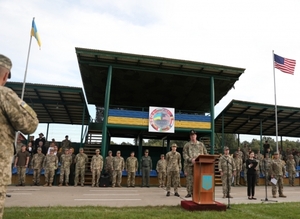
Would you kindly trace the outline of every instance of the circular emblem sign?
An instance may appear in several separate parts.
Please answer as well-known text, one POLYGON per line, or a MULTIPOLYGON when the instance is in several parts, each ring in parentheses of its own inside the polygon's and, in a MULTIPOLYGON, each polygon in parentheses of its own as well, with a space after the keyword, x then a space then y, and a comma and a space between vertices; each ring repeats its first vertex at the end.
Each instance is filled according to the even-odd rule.
POLYGON ((161 132, 166 132, 172 128, 174 124, 174 116, 170 110, 163 108, 155 108, 151 113, 149 119, 150 124, 154 130, 161 132))

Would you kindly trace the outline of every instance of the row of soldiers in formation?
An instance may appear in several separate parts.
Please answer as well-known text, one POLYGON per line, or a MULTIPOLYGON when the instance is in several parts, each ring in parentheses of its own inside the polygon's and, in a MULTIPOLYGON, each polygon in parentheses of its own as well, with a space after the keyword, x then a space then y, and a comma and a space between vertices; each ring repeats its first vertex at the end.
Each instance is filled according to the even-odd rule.
MULTIPOLYGON (((274 152, 274 156, 272 160, 267 152, 264 157, 259 150, 255 157, 257 164, 256 168, 257 181, 261 172, 265 177, 266 183, 272 186, 272 194, 274 198, 276 198, 277 188, 279 193, 279 197, 287 197, 283 193, 283 179, 287 171, 288 173, 290 186, 294 186, 294 182, 296 174, 296 164, 293 155, 289 155, 286 162, 280 159, 280 155, 278 152, 274 152), (275 184, 270 182, 270 178, 275 178, 277 183, 275 184)), ((229 148, 225 146, 224 150, 224 154, 219 158, 219 170, 221 174, 223 191, 223 198, 227 197, 232 198, 231 194, 230 196, 231 184, 239 186, 240 178, 240 174, 243 169, 244 171, 244 179, 247 184, 247 173, 246 162, 243 163, 242 154, 240 150, 236 151, 232 157, 229 153, 229 148)), ((246 157, 243 161, 247 161, 250 157, 246 157)), ((253 153, 252 151, 249 151, 248 154, 253 153)), ((258 183, 258 181, 255 182, 258 183)))
MULTIPOLYGON (((237 173, 234 179, 233 186, 239 186, 241 172, 243 171, 244 175, 243 175, 245 183, 247 184, 247 173, 246 162, 245 162, 249 157, 249 151, 251 151, 251 148, 247 147, 248 148, 244 147, 244 148, 243 152, 242 152, 239 147, 236 152, 233 155, 233 159, 236 165, 236 173, 237 173), (248 151, 248 153, 245 153, 244 151, 248 151)), ((260 153, 260 150, 258 150, 254 158, 257 160, 258 164, 256 168, 257 169, 256 174, 256 185, 258 185, 258 181, 260 177, 261 174, 267 178, 268 179, 268 171, 269 173, 271 163, 273 159, 271 158, 269 153, 265 153, 264 155, 260 153)), ((292 154, 288 154, 285 161, 284 161, 282 156, 279 152, 279 158, 283 163, 285 167, 285 171, 288 173, 289 181, 289 185, 294 187, 294 183, 296 175, 296 169, 298 165, 297 162, 298 157, 292 154)), ((267 184, 271 185, 269 181, 267 180, 267 184)))

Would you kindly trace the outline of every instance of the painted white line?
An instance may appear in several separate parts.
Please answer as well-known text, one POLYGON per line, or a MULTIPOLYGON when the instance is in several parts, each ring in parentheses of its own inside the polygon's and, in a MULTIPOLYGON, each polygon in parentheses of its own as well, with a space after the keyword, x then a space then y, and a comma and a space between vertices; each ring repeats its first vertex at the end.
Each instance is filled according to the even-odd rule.
POLYGON ((142 199, 74 199, 74 201, 139 201, 142 199))
POLYGON ((32 193, 12 193, 8 194, 13 196, 16 195, 32 195, 32 193))
POLYGON ((88 195, 95 196, 93 195, 98 196, 104 195, 105 197, 105 195, 114 196, 125 195, 132 196, 136 196, 140 194, 82 194, 84 195, 88 195))
POLYGON ((40 189, 9 189, 11 188, 7 189, 7 191, 40 191, 40 189))
POLYGON ((128 192, 130 191, 131 192, 138 192, 138 190, 133 190, 125 189, 121 189, 115 188, 117 189, 106 189, 94 190, 90 190, 88 191, 95 192, 104 192, 102 191, 107 192, 111 192, 109 191, 118 192, 124 191, 128 192))

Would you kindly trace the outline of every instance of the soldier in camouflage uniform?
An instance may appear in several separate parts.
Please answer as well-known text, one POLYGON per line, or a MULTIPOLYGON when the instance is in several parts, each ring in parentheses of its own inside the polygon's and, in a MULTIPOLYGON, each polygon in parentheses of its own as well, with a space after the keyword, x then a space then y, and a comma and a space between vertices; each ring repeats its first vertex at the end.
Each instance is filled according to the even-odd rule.
POLYGON ((10 59, 5 56, 0 54, 0 125, 0 170, 0 219, 2 219, 4 210, 4 204, 5 202, 7 185, 11 184, 11 167, 14 150, 13 145, 15 137, 15 131, 20 131, 24 134, 29 134, 33 133, 36 129, 39 122, 36 113, 23 101, 9 88, 5 87, 4 86, 9 78, 11 77, 11 71, 12 63, 10 59))
POLYGON ((92 174, 92 187, 95 187, 93 186, 99 187, 99 181, 101 172, 103 168, 103 158, 100 154, 100 150, 98 149, 96 149, 96 155, 93 155, 91 162, 90 167, 92 174))
POLYGON ((50 151, 50 154, 46 155, 46 156, 43 163, 43 168, 45 171, 45 182, 44 186, 48 186, 49 184, 50 188, 52 185, 55 172, 55 171, 58 167, 58 157, 54 154, 54 150, 52 148, 50 151))
POLYGON ((127 187, 131 187, 129 186, 135 187, 135 176, 136 172, 138 169, 138 162, 136 157, 134 155, 136 154, 133 152, 131 152, 130 157, 129 156, 126 160, 126 168, 125 168, 127 172, 127 187))
POLYGON ((240 186, 240 176, 243 166, 243 162, 240 156, 240 153, 237 152, 239 151, 235 152, 234 160, 236 168, 236 174, 233 185, 236 186, 240 186))
POLYGON ((195 160, 199 155, 207 154, 207 150, 203 143, 198 141, 197 140, 197 135, 196 131, 192 130, 190 132, 190 141, 184 145, 183 152, 183 156, 185 164, 186 162, 186 167, 185 169, 186 173, 187 195, 184 197, 188 198, 192 196, 193 190, 193 171, 195 160))
POLYGON ((166 154, 167 170, 167 189, 166 187, 167 192, 166 196, 170 196, 170 192, 171 182, 173 183, 174 189, 174 195, 178 197, 179 197, 178 190, 179 180, 180 182, 179 174, 182 168, 181 163, 181 154, 175 150, 177 149, 177 144, 172 144, 172 150, 166 154))
POLYGON ((110 183, 112 183, 113 177, 113 166, 112 164, 114 156, 113 158, 112 153, 112 151, 110 151, 112 150, 108 151, 108 156, 106 157, 105 164, 105 172, 109 175, 110 179, 110 183))
POLYGON ((243 149, 242 147, 243 158, 243 162, 244 164, 246 160, 249 159, 249 149, 247 144, 245 142, 243 149))
POLYGON ((45 156, 42 152, 42 149, 40 147, 37 149, 37 153, 33 155, 30 166, 33 171, 33 185, 39 186, 40 184, 41 168, 42 170, 43 164, 43 163, 45 156))
POLYGON ((247 185, 247 170, 245 162, 243 164, 243 176, 245 184, 246 187, 247 185))
POLYGON ((80 148, 78 153, 75 158, 76 167, 75 168, 75 175, 74 186, 76 187, 78 183, 79 179, 79 174, 81 178, 81 186, 84 187, 85 175, 85 170, 86 164, 88 161, 88 157, 84 152, 83 148, 80 148))
POLYGON ((112 187, 115 187, 116 183, 118 187, 121 187, 122 175, 122 171, 124 170, 125 164, 124 159, 125 158, 121 157, 121 152, 119 151, 117 151, 116 155, 113 159, 113 164, 112 162, 113 170, 113 176, 112 187))
POLYGON ((157 162, 156 169, 158 175, 159 187, 159 188, 163 188, 165 186, 166 176, 166 171, 167 165, 166 161, 164 157, 164 154, 161 154, 160 158, 162 158, 157 162))
POLYGON ((142 187, 143 187, 147 186, 149 189, 150 176, 150 172, 152 169, 152 160, 150 156, 149 155, 149 151, 147 148, 144 153, 144 157, 143 155, 140 162, 141 163, 142 177, 142 187))
POLYGON ((265 157, 262 162, 262 167, 261 165, 262 173, 264 174, 266 182, 264 182, 268 185, 272 185, 271 184, 269 180, 270 168, 272 160, 269 157, 269 153, 267 153, 266 152, 265 157))
POLYGON ((275 186, 272 182, 272 192, 273 198, 276 198, 277 186, 278 185, 279 198, 280 197, 286 198, 286 197, 283 193, 283 179, 285 176, 285 170, 284 163, 279 157, 279 153, 277 152, 274 153, 274 158, 271 163, 270 170, 270 174, 271 178, 275 178, 277 180, 277 184, 275 186))
POLYGON ((71 142, 68 138, 70 137, 67 135, 66 135, 64 140, 62 141, 61 146, 62 151, 60 151, 64 154, 65 149, 70 149, 72 146, 71 142))
POLYGON ((236 170, 236 168, 235 163, 232 157, 230 156, 228 147, 224 147, 224 155, 222 155, 219 159, 218 168, 221 175, 222 185, 223 194, 223 198, 232 198, 231 194, 230 196, 232 177, 235 176, 236 170))
POLYGON ((290 154, 289 156, 288 154, 288 159, 286 163, 286 169, 288 173, 289 179, 289 184, 290 186, 294 186, 294 182, 296 174, 296 164, 294 158, 292 154, 290 154))
POLYGON ((237 153, 238 154, 240 159, 242 159, 242 164, 244 159, 243 160, 244 156, 244 155, 240 148, 241 147, 238 147, 236 153, 235 151, 235 155, 237 153))
POLYGON ((264 158, 264 155, 260 153, 260 151, 259 149, 256 155, 256 159, 258 163, 256 169, 256 175, 257 173, 256 180, 256 186, 260 185, 259 184, 260 173, 262 173, 262 162, 264 158))
POLYGON ((21 149, 16 155, 15 159, 14 166, 17 167, 17 171, 19 183, 17 186, 25 186, 26 176, 26 170, 28 166, 29 160, 30 155, 28 151, 26 151, 26 145, 22 145, 21 149))
POLYGON ((60 157, 60 165, 61 163, 60 170, 60 182, 59 186, 62 186, 65 179, 65 185, 68 186, 69 186, 70 166, 71 167, 72 162, 73 162, 71 154, 69 154, 69 149, 67 148, 64 149, 64 155, 63 153, 60 157))

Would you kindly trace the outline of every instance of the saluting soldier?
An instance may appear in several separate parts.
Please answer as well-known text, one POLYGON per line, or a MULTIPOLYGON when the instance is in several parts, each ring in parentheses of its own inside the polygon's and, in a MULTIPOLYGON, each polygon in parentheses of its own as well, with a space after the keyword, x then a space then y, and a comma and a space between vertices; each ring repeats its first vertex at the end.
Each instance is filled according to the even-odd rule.
POLYGON ((67 148, 64 149, 64 153, 60 158, 60 165, 61 163, 60 170, 60 182, 59 186, 62 186, 65 178, 65 185, 68 186, 69 186, 69 182, 70 170, 71 165, 73 161, 71 154, 69 153, 69 149, 67 148))
POLYGON ((78 183, 79 179, 79 175, 80 175, 81 181, 81 186, 84 187, 85 175, 85 170, 86 164, 88 161, 88 156, 84 153, 84 149, 82 148, 80 148, 78 153, 75 158, 76 167, 75 168, 75 177, 74 186, 76 187, 78 183))
POLYGON ((228 147, 224 147, 224 155, 222 155, 219 159, 218 167, 221 175, 222 185, 223 194, 223 198, 232 198, 231 194, 230 196, 231 187, 232 177, 236 175, 236 168, 235 163, 232 157, 230 156, 228 147))
POLYGON ((37 153, 33 155, 30 166, 33 170, 33 185, 39 186, 40 184, 40 180, 41 170, 43 166, 43 163, 45 156, 42 152, 42 150, 39 146, 39 148, 37 148, 37 153))
POLYGON ((129 156, 126 160, 126 168, 125 168, 127 172, 127 187, 131 187, 129 186, 135 187, 135 176, 136 172, 138 169, 138 162, 134 152, 131 152, 130 157, 129 156))
POLYGON ((116 155, 113 159, 113 164, 112 162, 113 168, 113 178, 112 187, 115 187, 117 183, 118 188, 119 187, 123 187, 121 186, 122 176, 122 171, 124 170, 125 166, 124 158, 122 157, 121 156, 121 152, 119 151, 117 151, 116 155))
POLYGON ((92 174, 92 187, 95 187, 93 186, 99 187, 99 181, 101 172, 103 168, 103 158, 100 154, 100 150, 98 149, 96 149, 96 155, 93 155, 91 162, 90 167, 92 174))
POLYGON ((160 159, 157 163, 156 168, 156 170, 158 174, 159 188, 161 188, 165 187, 166 176, 167 164, 166 160, 165 159, 164 154, 161 154, 160 159))
POLYGON ((4 86, 9 78, 11 77, 11 73, 12 63, 10 59, 4 55, 0 54, 0 125, 0 134, 1 138, 0 145, 0 171, 1 175, 0 180, 0 219, 3 217, 4 207, 5 202, 7 185, 11 184, 11 164, 13 156, 14 150, 13 146, 15 135, 15 130, 20 131, 24 134, 29 134, 33 133, 36 129, 39 122, 36 114, 31 107, 30 107, 23 101, 18 97, 16 93, 9 88, 5 87, 4 86))
POLYGON ((172 150, 166 154, 167 170, 167 192, 166 196, 170 196, 170 192, 171 182, 173 183, 174 189, 174 195, 178 197, 179 197, 178 191, 178 187, 180 180, 179 174, 182 168, 181 163, 181 154, 175 150, 177 149, 177 144, 172 144, 172 150))
POLYGON ((58 157, 54 154, 54 150, 52 148, 50 151, 50 154, 46 155, 45 160, 44 158, 43 168, 45 171, 45 182, 44 186, 49 186, 51 187, 53 182, 55 171, 58 167, 58 157))

